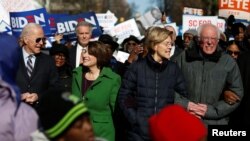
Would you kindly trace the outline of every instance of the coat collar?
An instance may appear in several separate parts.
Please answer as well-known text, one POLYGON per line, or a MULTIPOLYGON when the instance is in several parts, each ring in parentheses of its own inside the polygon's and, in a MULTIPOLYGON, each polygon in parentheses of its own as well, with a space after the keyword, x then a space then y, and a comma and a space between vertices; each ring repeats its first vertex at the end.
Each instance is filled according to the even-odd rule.
POLYGON ((216 50, 213 54, 209 55, 206 55, 200 51, 200 50, 197 45, 196 47, 195 47, 192 47, 187 50, 186 50, 185 54, 186 52, 186 59, 189 63, 190 62, 197 60, 202 60, 206 61, 207 59, 207 61, 218 62, 220 57, 221 57, 222 52, 219 48, 218 46, 216 50))
MULTIPOLYGON (((106 77, 106 78, 110 78, 110 80, 113 76, 113 72, 110 68, 106 67, 103 67, 98 78, 95 80, 91 86, 92 87, 99 83, 102 79, 106 77)), ((85 72, 89 71, 87 70, 89 69, 83 66, 80 66, 76 68, 73 71, 73 73, 76 73, 76 76, 79 76, 75 78, 78 86, 81 90, 82 81, 83 77, 82 79, 83 76, 82 76, 85 72)))
POLYGON ((163 71, 166 67, 169 61, 169 60, 164 58, 162 63, 161 64, 155 61, 152 56, 153 55, 149 54, 146 56, 146 59, 149 65, 153 70, 158 71, 163 71))

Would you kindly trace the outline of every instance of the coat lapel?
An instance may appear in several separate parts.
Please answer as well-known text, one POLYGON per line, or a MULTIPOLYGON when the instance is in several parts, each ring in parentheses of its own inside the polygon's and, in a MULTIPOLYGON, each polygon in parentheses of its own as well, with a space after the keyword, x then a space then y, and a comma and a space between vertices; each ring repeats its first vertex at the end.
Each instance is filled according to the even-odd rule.
POLYGON ((28 80, 30 79, 27 73, 27 69, 25 63, 25 59, 24 61, 23 57, 24 59, 23 54, 22 52, 22 59, 20 59, 20 63, 21 63, 19 67, 21 68, 19 69, 23 72, 21 73, 24 74, 25 79, 28 80))
POLYGON ((32 81, 32 77, 33 79, 35 75, 39 69, 40 66, 39 65, 41 60, 40 55, 39 53, 38 55, 34 56, 36 57, 34 67, 30 78, 32 81))

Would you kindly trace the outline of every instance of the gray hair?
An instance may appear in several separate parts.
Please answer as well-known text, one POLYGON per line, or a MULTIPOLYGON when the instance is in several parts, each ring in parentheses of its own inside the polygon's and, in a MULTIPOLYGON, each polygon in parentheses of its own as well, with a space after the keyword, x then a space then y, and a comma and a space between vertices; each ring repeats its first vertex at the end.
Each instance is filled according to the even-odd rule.
POLYGON ((215 29, 217 33, 217 37, 219 40, 220 36, 220 31, 217 26, 214 25, 209 23, 208 24, 204 24, 198 27, 197 31, 198 35, 199 38, 201 36, 201 32, 202 32, 204 28, 209 27, 211 27, 215 29))
POLYGON ((80 21, 82 22, 78 22, 77 26, 75 27, 75 31, 77 34, 77 29, 82 26, 85 26, 90 28, 90 30, 91 34, 93 30, 93 26, 89 23, 85 21, 80 21))
POLYGON ((23 29, 21 33, 20 38, 22 38, 29 35, 33 33, 33 30, 38 28, 42 28, 39 24, 33 23, 28 23, 23 29))

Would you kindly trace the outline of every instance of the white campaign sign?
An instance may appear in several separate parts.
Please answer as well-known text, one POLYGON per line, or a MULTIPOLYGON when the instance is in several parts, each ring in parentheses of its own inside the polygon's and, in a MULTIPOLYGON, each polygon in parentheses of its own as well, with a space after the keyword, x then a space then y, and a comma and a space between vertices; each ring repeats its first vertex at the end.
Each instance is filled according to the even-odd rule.
POLYGON ((8 32, 6 33, 11 34, 10 19, 9 12, 18 12, 32 10, 40 8, 42 8, 42 6, 35 0, 0 0, 0 14, 1 12, 0 21, 0 32, 8 32))
POLYGON ((100 23, 98 24, 104 28, 112 28, 114 26, 118 19, 117 18, 112 12, 108 11, 106 12, 108 13, 98 13, 96 14, 98 22, 100 23))
POLYGON ((213 24, 217 26, 217 21, 218 17, 216 16, 201 16, 187 15, 183 15, 183 33, 189 29, 197 29, 200 25, 204 24, 209 23, 213 24))
POLYGON ((136 23, 135 20, 136 19, 132 19, 128 20, 117 25, 113 28, 111 30, 111 34, 112 36, 116 36, 118 39, 118 43, 121 43, 123 40, 131 35, 133 35, 137 37, 140 37, 141 36, 136 23))
POLYGON ((235 15, 233 16, 237 19, 243 20, 247 20, 250 21, 250 0, 219 0, 218 2, 219 12, 219 16, 227 18, 231 15, 235 15))

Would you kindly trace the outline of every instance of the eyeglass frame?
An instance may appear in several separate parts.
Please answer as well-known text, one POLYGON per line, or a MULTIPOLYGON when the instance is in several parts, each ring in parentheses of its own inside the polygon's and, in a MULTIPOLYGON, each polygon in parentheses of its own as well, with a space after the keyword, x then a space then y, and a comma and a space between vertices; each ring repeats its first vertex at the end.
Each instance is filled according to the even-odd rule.
POLYGON ((201 40, 205 42, 208 42, 209 40, 213 42, 219 41, 219 38, 215 37, 199 37, 199 40, 201 40))
POLYGON ((35 42, 38 43, 42 40, 43 43, 45 43, 47 38, 45 37, 39 37, 35 39, 35 42))

